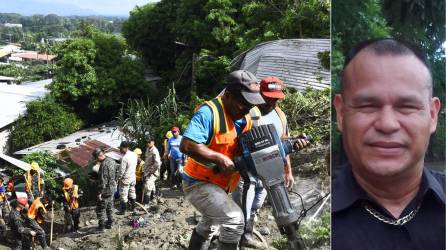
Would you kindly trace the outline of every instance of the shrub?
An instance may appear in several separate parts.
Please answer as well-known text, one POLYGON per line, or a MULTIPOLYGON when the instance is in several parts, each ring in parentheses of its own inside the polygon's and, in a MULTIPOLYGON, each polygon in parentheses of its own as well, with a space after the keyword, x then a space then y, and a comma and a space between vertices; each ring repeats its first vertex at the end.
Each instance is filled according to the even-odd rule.
POLYGON ((286 98, 282 101, 280 105, 287 117, 288 123, 292 134, 306 133, 307 135, 311 135, 316 142, 323 142, 328 143, 330 136, 330 102, 329 97, 330 91, 329 89, 321 90, 317 90, 309 88, 302 92, 287 90, 286 98))
POLYGON ((65 136, 77 130, 81 127, 81 122, 74 113, 66 110, 61 105, 56 103, 50 98, 41 99, 29 102, 26 106, 27 110, 24 115, 20 116, 13 127, 9 138, 12 150, 19 150, 25 148, 47 141, 65 136))

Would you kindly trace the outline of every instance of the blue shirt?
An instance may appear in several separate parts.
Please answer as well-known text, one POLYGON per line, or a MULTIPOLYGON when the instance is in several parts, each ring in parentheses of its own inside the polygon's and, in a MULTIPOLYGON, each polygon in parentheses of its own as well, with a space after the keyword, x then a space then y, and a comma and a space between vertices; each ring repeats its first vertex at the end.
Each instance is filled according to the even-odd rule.
POLYGON ((171 137, 168 141, 167 150, 167 155, 169 155, 170 154, 173 160, 181 159, 183 158, 183 154, 179 149, 182 138, 181 134, 180 136, 179 134, 177 138, 173 137, 175 136, 171 137))
MULTIPOLYGON (((202 105, 197 112, 195 112, 183 135, 185 137, 199 144, 208 144, 213 136, 213 113, 210 107, 206 105, 202 105)), ((246 125, 246 120, 243 118, 233 122, 238 135, 241 133, 246 125)), ((194 182, 198 181, 183 173, 180 173, 183 179, 191 184, 196 183, 194 182)))
MULTIPOLYGON (((213 113, 210 107, 204 104, 193 116, 184 133, 183 136, 199 144, 208 144, 213 136, 213 113)), ((234 122, 234 125, 238 135, 241 133, 246 125, 246 119, 242 118, 234 122)))
POLYGON ((401 217, 408 214, 421 204, 419 211, 410 221, 403 225, 397 226, 384 223, 373 216, 363 207, 365 203, 387 218, 394 218, 389 212, 372 199, 356 181, 349 165, 343 168, 332 182, 332 250, 426 250, 445 250, 445 174, 424 168, 418 193, 403 211, 401 217))

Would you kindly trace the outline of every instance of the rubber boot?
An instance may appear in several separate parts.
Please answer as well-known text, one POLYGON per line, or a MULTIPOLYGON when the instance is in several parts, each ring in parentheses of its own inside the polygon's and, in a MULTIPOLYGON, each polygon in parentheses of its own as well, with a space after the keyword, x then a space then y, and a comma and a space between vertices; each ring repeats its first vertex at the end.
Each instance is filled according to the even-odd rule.
POLYGON ((136 200, 134 199, 129 199, 129 203, 130 207, 129 205, 129 210, 133 212, 135 209, 136 203, 135 205, 136 200))
POLYGON ((259 241, 254 238, 253 236, 254 220, 254 216, 251 216, 245 227, 245 232, 243 236, 242 245, 246 247, 257 249, 265 249, 264 245, 259 241))
POLYGON ((218 248, 216 249, 221 250, 237 250, 238 243, 226 243, 219 241, 218 244, 218 248))
POLYGON ((105 224, 105 228, 107 229, 111 229, 113 225, 113 220, 107 220, 105 224))
POLYGON ((104 222, 103 221, 99 221, 98 227, 97 230, 98 233, 103 233, 105 231, 104 222))
POLYGON ((118 212, 115 214, 121 215, 125 215, 127 207, 127 204, 126 203, 121 201, 120 205, 120 209, 119 212, 118 212))
POLYGON ((196 231, 196 229, 194 229, 189 242, 188 250, 201 250, 203 247, 206 241, 206 240, 203 236, 199 235, 196 231))
POLYGON ((144 195, 144 204, 142 205, 148 205, 150 202, 150 196, 148 195, 144 195))

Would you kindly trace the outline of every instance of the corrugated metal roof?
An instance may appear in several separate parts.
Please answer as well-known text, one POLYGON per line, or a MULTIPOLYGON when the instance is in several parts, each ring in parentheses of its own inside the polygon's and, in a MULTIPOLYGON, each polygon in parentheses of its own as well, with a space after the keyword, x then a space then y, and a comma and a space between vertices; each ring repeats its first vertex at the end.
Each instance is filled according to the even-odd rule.
POLYGON ((123 134, 116 126, 110 125, 103 125, 99 126, 90 128, 79 131, 62 138, 53 140, 36 145, 16 152, 13 154, 19 155, 23 155, 30 154, 34 152, 47 151, 57 154, 65 150, 71 150, 79 147, 85 144, 90 146, 94 144, 89 141, 97 141, 109 147, 114 148, 118 148, 123 138, 123 134))
POLYGON ((282 40, 272 41, 260 44, 236 57, 231 64, 233 70, 240 69, 245 69, 255 74, 259 80, 267 76, 276 76, 283 80, 287 86, 300 90, 303 90, 308 87, 312 87, 318 89, 323 89, 330 86, 330 71, 322 67, 317 53, 330 51, 331 43, 329 39, 286 39, 282 40))
POLYGON ((88 166, 88 164, 92 159, 92 153, 94 149, 99 147, 103 148, 106 152, 113 152, 118 153, 120 152, 116 148, 112 148, 108 145, 96 140, 91 140, 89 141, 84 142, 86 143, 80 145, 79 147, 71 148, 70 148, 66 150, 72 162, 79 166, 83 167, 83 168, 88 166))
POLYGON ((15 152, 16 155, 24 155, 33 153, 34 152, 47 151, 62 156, 65 151, 72 162, 81 167, 87 167, 92 158, 92 151, 96 148, 100 147, 104 149, 107 156, 117 160, 121 158, 119 150, 117 149, 123 139, 123 134, 116 126, 110 125, 103 125, 79 131, 65 137, 59 139, 53 140, 15 152))
POLYGON ((44 97, 49 91, 45 87, 51 83, 52 79, 45 80, 34 82, 18 85, 12 84, 0 83, 0 105, 1 109, 0 122, 0 129, 14 122, 19 116, 19 115, 24 113, 26 109, 26 103, 33 100, 44 97))

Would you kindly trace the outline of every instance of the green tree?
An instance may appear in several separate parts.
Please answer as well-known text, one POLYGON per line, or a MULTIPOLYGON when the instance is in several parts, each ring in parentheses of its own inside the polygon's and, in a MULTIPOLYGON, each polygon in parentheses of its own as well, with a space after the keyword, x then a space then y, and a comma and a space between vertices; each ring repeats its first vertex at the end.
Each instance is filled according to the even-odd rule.
POLYGON ((71 40, 65 43, 58 51, 59 59, 57 63, 58 68, 53 82, 50 86, 51 94, 60 102, 74 108, 77 114, 88 123, 93 123, 109 121, 111 117, 115 116, 119 110, 121 102, 125 102, 130 98, 135 98, 148 97, 153 89, 153 85, 144 79, 144 67, 138 58, 133 57, 127 53, 127 47, 125 41, 120 37, 98 31, 86 23, 81 33, 86 37, 71 40))
POLYGON ((12 151, 18 150, 38 144, 47 141, 65 136, 79 129, 82 123, 75 114, 67 110, 50 98, 41 99, 29 102, 26 106, 27 110, 25 114, 19 117, 12 128, 9 139, 12 151))

